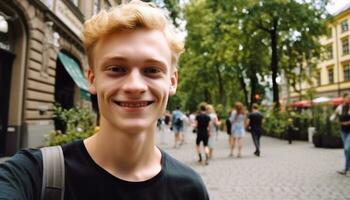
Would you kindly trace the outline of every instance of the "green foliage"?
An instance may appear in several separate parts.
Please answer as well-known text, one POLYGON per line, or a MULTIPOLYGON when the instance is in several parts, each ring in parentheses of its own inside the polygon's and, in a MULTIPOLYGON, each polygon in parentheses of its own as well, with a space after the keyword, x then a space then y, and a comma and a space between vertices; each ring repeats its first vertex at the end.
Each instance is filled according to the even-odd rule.
MULTIPOLYGON (((314 58, 318 56, 320 52, 319 37, 326 32, 324 16, 326 13, 324 8, 328 1, 323 0, 307 1, 285 0, 253 1, 239 0, 233 1, 193 0, 185 4, 184 15, 186 22, 187 36, 185 45, 186 50, 180 61, 180 80, 178 93, 184 106, 192 106, 204 101, 222 105, 227 108, 231 107, 236 100, 247 104, 255 102, 254 94, 263 93, 262 79, 269 77, 274 79, 283 72, 292 85, 298 81, 310 79, 309 70, 304 69, 314 67, 314 58), (299 78, 294 74, 295 68, 300 68, 299 78), (271 41, 273 36, 276 41, 271 41)), ((278 94, 278 84, 274 81, 274 93, 278 94)))
POLYGON ((288 120, 291 116, 289 115, 292 113, 284 112, 279 112, 274 109, 270 109, 272 110, 265 110, 263 111, 264 115, 263 127, 266 135, 275 137, 280 138, 282 138, 284 134, 286 126, 289 124, 288 120))
POLYGON ((47 144, 50 146, 55 145, 59 145, 67 143, 76 140, 84 139, 90 136, 94 133, 95 129, 95 123, 94 125, 95 116, 89 109, 76 107, 69 109, 63 109, 60 105, 56 104, 53 109, 54 113, 54 117, 58 120, 62 122, 65 130, 64 134, 63 132, 57 130, 55 131, 51 131, 46 137, 47 144))
POLYGON ((317 106, 314 106, 314 117, 316 134, 321 135, 335 136, 339 136, 339 129, 340 125, 338 121, 339 120, 332 121, 330 120, 330 116, 332 115, 334 111, 332 107, 329 105, 321 105, 317 106))
POLYGON ((265 134, 274 137, 280 138, 284 138, 287 125, 292 125, 295 129, 297 134, 294 136, 300 139, 306 139, 308 127, 310 126, 311 116, 309 110, 297 111, 289 107, 286 111, 282 111, 272 108, 268 110, 265 109, 261 109, 264 115, 263 127, 265 131, 265 134))

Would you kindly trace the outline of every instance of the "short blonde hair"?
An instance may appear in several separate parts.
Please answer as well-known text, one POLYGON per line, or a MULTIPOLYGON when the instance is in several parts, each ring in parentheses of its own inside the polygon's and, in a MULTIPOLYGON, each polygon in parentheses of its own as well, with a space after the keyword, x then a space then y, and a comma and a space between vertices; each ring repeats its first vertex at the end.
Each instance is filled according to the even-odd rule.
POLYGON ((141 28, 154 29, 162 31, 169 44, 169 46, 172 52, 172 66, 176 67, 180 56, 184 48, 183 42, 176 33, 175 29, 164 11, 157 7, 155 4, 143 2, 139 0, 133 0, 131 2, 117 6, 108 11, 103 10, 84 23, 84 29, 83 33, 84 39, 84 45, 87 53, 90 66, 92 65, 92 56, 95 45, 100 39, 114 32, 125 30, 136 29, 141 28))
POLYGON ((215 109, 214 109, 213 105, 209 104, 205 107, 207 107, 207 111, 210 113, 215 113, 215 109))

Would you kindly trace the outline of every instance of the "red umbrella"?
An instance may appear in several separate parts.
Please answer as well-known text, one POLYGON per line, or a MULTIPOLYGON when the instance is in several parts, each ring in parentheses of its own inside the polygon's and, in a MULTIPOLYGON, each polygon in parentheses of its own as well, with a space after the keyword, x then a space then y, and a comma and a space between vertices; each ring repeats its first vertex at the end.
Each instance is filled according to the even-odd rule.
POLYGON ((304 108, 312 106, 311 105, 310 101, 308 100, 303 100, 301 101, 293 102, 291 105, 295 107, 299 107, 304 108))
POLYGON ((334 105, 338 105, 343 103, 344 99, 341 97, 336 97, 332 99, 331 98, 331 103, 334 105))

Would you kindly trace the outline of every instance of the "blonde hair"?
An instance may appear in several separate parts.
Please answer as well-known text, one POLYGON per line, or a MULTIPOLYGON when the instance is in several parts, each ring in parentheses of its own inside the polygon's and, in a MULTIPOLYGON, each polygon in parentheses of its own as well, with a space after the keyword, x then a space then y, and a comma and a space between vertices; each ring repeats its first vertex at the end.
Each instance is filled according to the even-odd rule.
POLYGON ((148 3, 137 0, 130 1, 131 2, 117 6, 108 11, 103 10, 84 23, 84 32, 83 30, 84 45, 87 53, 90 66, 92 65, 92 54, 95 44, 102 38, 114 32, 125 30, 143 28, 150 29, 154 29, 162 31, 169 44, 169 46, 172 52, 172 66, 176 67, 180 56, 184 48, 184 45, 181 39, 177 35, 174 27, 165 13, 165 12, 152 3, 148 3))
POLYGON ((245 110, 243 104, 240 102, 236 102, 235 104, 235 108, 238 114, 245 114, 245 110))
POLYGON ((214 109, 213 105, 209 104, 206 106, 208 112, 211 113, 215 113, 215 109, 214 109))

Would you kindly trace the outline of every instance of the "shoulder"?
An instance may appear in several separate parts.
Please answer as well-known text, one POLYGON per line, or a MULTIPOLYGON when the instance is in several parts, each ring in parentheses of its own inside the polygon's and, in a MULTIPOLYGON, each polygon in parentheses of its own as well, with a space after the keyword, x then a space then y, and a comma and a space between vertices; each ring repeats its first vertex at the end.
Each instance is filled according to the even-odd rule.
POLYGON ((41 153, 39 149, 24 149, 19 151, 13 156, 3 163, 0 164, 0 186, 5 192, 0 192, 0 199, 40 199, 42 175, 42 158, 41 153))
POLYGON ((42 155, 40 149, 23 149, 21 150, 20 150, 13 156, 3 163, 1 164, 1 168, 2 170, 3 166, 7 166, 11 168, 16 168, 16 170, 21 170, 25 171, 30 172, 30 170, 40 168, 41 171, 42 169, 42 155))
POLYGON ((174 175, 182 177, 186 177, 186 175, 191 175, 198 176, 198 175, 194 170, 187 166, 182 163, 171 156, 167 153, 163 151, 162 152, 162 157, 164 166, 166 171, 168 175, 174 175))
POLYGON ((193 192, 195 193, 196 192, 200 195, 207 194, 207 191, 202 179, 193 169, 185 165, 169 155, 165 152, 162 151, 162 153, 164 161, 163 165, 164 169, 164 172, 170 184, 173 184, 179 186, 185 186, 193 192))

